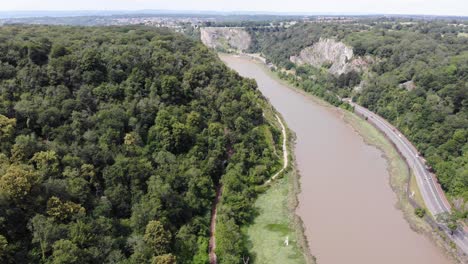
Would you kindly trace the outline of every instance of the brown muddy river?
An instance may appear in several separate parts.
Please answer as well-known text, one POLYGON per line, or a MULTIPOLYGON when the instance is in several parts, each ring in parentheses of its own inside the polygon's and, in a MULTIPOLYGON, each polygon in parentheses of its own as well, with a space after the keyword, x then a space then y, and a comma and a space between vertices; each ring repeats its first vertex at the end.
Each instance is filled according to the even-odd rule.
POLYGON ((426 237, 411 230, 402 213, 395 207, 397 199, 389 184, 389 175, 386 169, 387 163, 378 149, 365 143, 360 135, 355 132, 341 117, 338 110, 321 105, 280 83, 268 75, 263 66, 247 58, 228 55, 220 55, 223 61, 242 75, 256 80, 261 91, 282 115, 290 129, 296 133, 297 139, 295 150, 297 165, 301 176, 300 180, 301 188, 297 213, 303 220, 306 234, 312 255, 316 256, 319 264, 416 264, 443 264, 450 263, 441 250, 426 237))

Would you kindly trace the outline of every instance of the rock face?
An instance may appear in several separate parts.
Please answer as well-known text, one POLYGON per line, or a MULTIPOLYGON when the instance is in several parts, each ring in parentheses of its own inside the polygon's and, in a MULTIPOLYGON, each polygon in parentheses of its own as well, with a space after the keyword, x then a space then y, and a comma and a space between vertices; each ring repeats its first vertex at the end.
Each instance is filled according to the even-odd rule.
POLYGON ((299 65, 309 64, 315 67, 319 67, 329 65, 329 72, 335 75, 339 75, 354 70, 359 72, 367 68, 372 59, 369 57, 353 57, 353 49, 341 42, 331 39, 321 38, 318 42, 311 46, 303 49, 298 56, 291 56, 290 61, 299 65))
POLYGON ((207 46, 211 48, 224 50, 229 51, 239 51, 243 52, 249 48, 252 41, 251 37, 247 31, 243 28, 225 27, 206 27, 201 29, 201 41, 207 46))
POLYGON ((411 80, 400 84, 399 85, 400 88, 404 88, 409 91, 411 91, 415 89, 416 87, 415 83, 411 80))

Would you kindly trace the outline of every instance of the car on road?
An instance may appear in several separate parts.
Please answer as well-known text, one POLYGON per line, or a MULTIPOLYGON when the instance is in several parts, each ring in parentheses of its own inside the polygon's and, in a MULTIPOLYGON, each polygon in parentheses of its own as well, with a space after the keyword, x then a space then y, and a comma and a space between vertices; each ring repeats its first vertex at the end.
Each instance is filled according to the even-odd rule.
POLYGON ((426 170, 432 173, 433 172, 433 168, 430 166, 426 164, 424 165, 426 166, 424 166, 426 170))

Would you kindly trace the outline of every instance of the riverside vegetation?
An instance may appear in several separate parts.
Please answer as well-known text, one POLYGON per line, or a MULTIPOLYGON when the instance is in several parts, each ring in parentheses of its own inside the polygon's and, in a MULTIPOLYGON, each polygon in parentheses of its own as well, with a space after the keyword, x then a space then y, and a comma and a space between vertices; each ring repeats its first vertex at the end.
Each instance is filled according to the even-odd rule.
POLYGON ((143 27, 121 27, 5 26, 0 29, 0 259, 4 263, 207 263, 210 213, 217 184, 223 185, 223 196, 218 206, 217 255, 220 263, 239 263, 249 252, 240 228, 252 220, 255 200, 262 184, 281 167, 281 160, 275 152, 280 146, 281 131, 261 114, 268 104, 257 90, 254 82, 243 78, 227 68, 216 56, 200 43, 169 31, 143 27))

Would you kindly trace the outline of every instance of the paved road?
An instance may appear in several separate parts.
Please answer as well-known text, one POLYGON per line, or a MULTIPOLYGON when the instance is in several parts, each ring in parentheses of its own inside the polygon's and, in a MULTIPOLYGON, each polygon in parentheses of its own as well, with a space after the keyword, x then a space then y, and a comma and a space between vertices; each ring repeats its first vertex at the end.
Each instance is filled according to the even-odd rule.
MULTIPOLYGON (((412 170, 416 178, 418 185, 427 208, 434 216, 438 214, 450 212, 451 208, 435 176, 426 169, 424 161, 419 155, 416 149, 404 135, 403 135, 394 127, 384 119, 376 114, 365 108, 346 99, 346 101, 354 107, 355 112, 368 118, 368 121, 372 123, 388 137, 392 141, 403 156, 412 170)), ((447 227, 441 224, 440 223, 441 228, 446 232, 465 254, 468 254, 468 235, 462 230, 458 230, 451 236, 447 227)))

